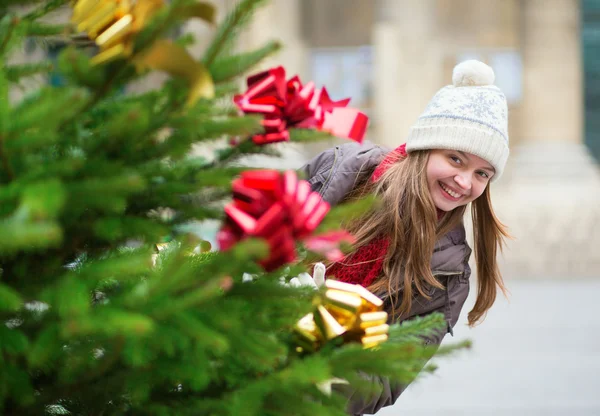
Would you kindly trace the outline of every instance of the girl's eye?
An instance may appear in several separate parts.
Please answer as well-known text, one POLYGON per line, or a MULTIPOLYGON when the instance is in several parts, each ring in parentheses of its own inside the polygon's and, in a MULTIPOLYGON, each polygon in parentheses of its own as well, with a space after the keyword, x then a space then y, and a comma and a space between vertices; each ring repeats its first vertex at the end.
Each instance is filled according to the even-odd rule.
POLYGON ((488 177, 489 179, 489 175, 484 171, 481 171, 477 173, 482 177, 487 179, 488 177))
POLYGON ((456 156, 452 155, 451 154, 450 159, 453 161, 458 164, 461 164, 462 162, 460 158, 456 156))

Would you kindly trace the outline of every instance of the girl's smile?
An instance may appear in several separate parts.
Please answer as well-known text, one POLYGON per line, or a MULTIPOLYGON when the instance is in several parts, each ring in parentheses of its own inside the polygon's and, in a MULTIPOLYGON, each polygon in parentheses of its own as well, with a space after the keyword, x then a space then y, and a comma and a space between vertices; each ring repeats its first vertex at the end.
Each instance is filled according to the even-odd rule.
POLYGON ((463 194, 458 191, 455 190, 449 186, 444 184, 444 183, 440 181, 437 183, 439 183, 443 196, 447 198, 452 201, 459 201, 462 196, 464 196, 463 194))

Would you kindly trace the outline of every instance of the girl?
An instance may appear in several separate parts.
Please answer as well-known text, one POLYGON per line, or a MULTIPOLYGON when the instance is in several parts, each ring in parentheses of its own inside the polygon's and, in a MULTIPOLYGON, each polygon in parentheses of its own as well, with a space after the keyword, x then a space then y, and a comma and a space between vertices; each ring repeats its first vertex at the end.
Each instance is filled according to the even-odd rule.
MULTIPOLYGON (((452 84, 438 91, 410 131, 406 143, 391 152, 381 147, 370 144, 347 144, 322 152, 302 168, 313 189, 332 205, 368 194, 374 194, 380 202, 361 219, 342 225, 358 239, 352 250, 342 261, 328 265, 327 275, 342 281, 361 284, 384 299, 392 323, 436 312, 444 313, 448 330, 425 339, 425 345, 439 345, 447 332, 451 334, 469 292, 470 269, 468 263, 472 251, 466 242, 463 218, 467 205, 471 203, 478 284, 476 303, 467 316, 470 327, 482 320, 496 298, 497 289, 506 292, 496 260, 496 254, 508 234, 493 212, 490 196, 490 184, 501 176, 509 154, 507 127, 507 103, 504 95, 494 84, 494 73, 490 67, 479 61, 467 61, 455 66, 452 84)), ((338 389, 350 397, 348 412, 353 415, 373 414, 382 407, 393 404, 407 386, 390 383, 387 379, 373 378, 375 395, 367 398, 358 397, 349 386, 339 385, 338 389)))

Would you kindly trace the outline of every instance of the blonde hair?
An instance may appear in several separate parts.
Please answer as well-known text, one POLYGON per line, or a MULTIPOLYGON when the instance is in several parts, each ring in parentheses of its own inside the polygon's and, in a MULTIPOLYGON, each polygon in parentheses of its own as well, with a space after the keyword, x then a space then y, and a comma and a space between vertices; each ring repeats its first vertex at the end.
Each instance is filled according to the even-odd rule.
MULTIPOLYGON (((377 294, 390 293, 393 314, 401 317, 407 315, 411 309, 414 289, 423 297, 430 299, 426 292, 428 287, 444 288, 442 284, 433 276, 430 264, 436 241, 462 222, 466 206, 459 207, 447 213, 438 221, 437 211, 429 191, 426 172, 429 150, 411 152, 408 156, 392 164, 375 183, 366 179, 345 199, 356 199, 372 193, 379 199, 377 205, 358 220, 341 225, 356 237, 356 242, 346 258, 350 258, 357 249, 366 245, 376 238, 386 237, 390 242, 383 263, 382 274, 367 288, 377 294), (402 298, 398 299, 398 293, 402 293, 402 298)), ((504 225, 499 222, 492 209, 488 184, 484 193, 472 203, 472 211, 478 282, 477 300, 473 309, 467 314, 470 327, 482 319, 495 300, 498 287, 504 293, 507 293, 496 260, 497 248, 502 249, 504 238, 509 236, 504 225)))

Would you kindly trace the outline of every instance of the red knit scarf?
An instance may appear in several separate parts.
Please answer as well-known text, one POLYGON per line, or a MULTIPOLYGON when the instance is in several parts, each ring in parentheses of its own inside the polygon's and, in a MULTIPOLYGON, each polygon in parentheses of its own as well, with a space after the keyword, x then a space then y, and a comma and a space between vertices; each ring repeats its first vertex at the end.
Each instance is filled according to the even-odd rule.
MULTIPOLYGON (((332 264, 329 268, 327 275, 344 282, 360 284, 364 287, 369 287, 381 273, 383 264, 389 245, 388 237, 382 236, 374 239, 366 245, 361 247, 352 254, 348 256, 339 262, 332 264)), ((371 178, 371 182, 376 182, 390 166, 401 158, 406 157, 405 143, 391 152, 387 154, 383 161, 377 166, 371 178)))

